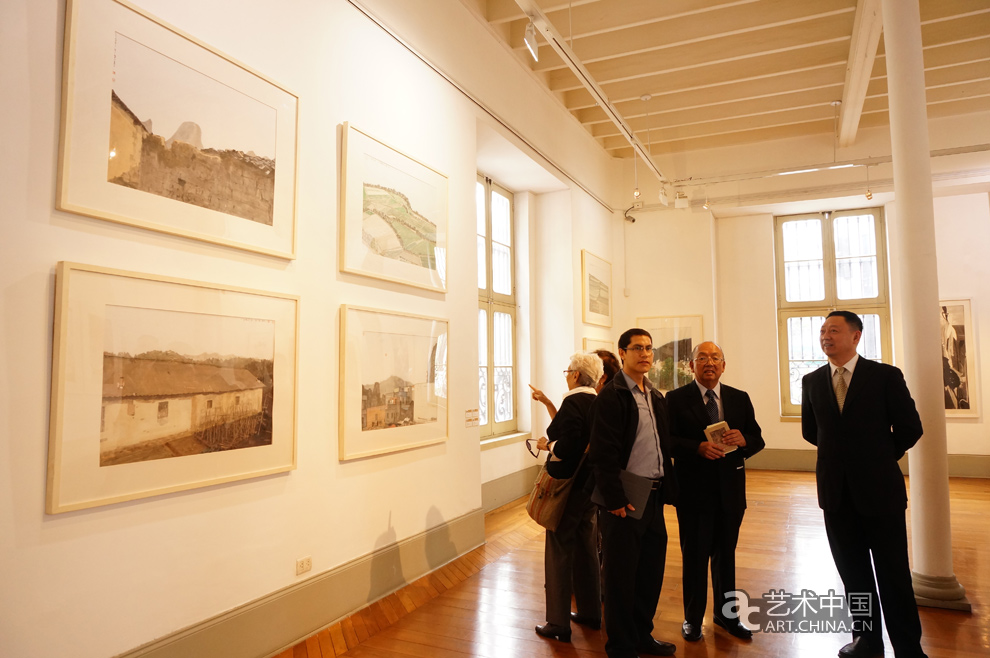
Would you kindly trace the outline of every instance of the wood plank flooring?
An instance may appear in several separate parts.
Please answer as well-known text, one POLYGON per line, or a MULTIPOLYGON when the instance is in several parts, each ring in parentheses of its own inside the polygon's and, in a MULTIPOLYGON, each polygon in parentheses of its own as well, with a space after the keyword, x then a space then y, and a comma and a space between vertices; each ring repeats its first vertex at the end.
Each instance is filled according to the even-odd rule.
MULTIPOLYGON (((532 628, 544 622, 543 555, 544 531, 527 517, 524 498, 486 515, 486 544, 281 653, 278 658, 333 658, 340 655, 358 658, 497 658, 565 656, 569 658, 604 657, 604 633, 572 624, 572 643, 566 644, 538 637, 532 628)), ((828 549, 812 473, 752 471, 748 474, 748 507, 737 550, 737 585, 755 596, 776 588, 792 592, 808 589, 821 593, 843 590, 828 549)), ((973 606, 973 614, 922 607, 923 645, 930 658, 973 658, 990 654, 990 480, 954 479, 950 482, 954 569, 973 606)), ((737 640, 713 625, 710 601, 701 642, 687 643, 680 636, 682 609, 679 547, 674 509, 666 508, 669 542, 664 583, 654 637, 676 643, 678 656, 689 658, 790 656, 797 657, 832 657, 848 639, 846 634, 757 634, 751 642, 737 640)), ((887 656, 894 653, 884 632, 887 656)))

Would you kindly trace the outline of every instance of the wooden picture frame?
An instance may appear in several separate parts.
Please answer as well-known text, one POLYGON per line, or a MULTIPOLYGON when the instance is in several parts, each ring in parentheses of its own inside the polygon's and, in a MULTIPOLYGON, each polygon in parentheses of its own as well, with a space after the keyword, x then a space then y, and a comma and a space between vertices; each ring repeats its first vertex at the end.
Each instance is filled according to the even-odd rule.
POLYGON ((293 92, 125 0, 67 0, 64 53, 57 209, 101 219, 287 259, 295 258, 298 98, 293 92))
POLYGON ((447 276, 448 178, 441 173, 345 122, 342 127, 341 205, 339 266, 341 271, 445 293, 447 276))
POLYGON ((298 299, 294 296, 65 262, 57 266, 46 512, 53 514, 288 471, 295 468, 298 299))
POLYGON ((343 305, 341 309, 340 360, 339 458, 345 460, 374 456, 445 442, 448 436, 447 367, 448 321, 442 319, 390 311, 343 305))
POLYGON ((584 323, 608 327, 612 327, 612 287, 611 264, 586 250, 582 250, 581 255, 582 287, 582 319, 584 323))
POLYGON ((976 338, 972 318, 970 299, 940 300, 941 349, 942 354, 945 406, 946 419, 961 418, 979 418, 979 390, 978 371, 976 367, 976 338))
POLYGON ((703 330, 703 316, 698 316, 662 316, 637 318, 637 326, 651 333, 654 350, 654 364, 647 375, 655 387, 664 392, 675 389, 693 380, 693 374, 688 367, 694 347, 705 340, 703 330))

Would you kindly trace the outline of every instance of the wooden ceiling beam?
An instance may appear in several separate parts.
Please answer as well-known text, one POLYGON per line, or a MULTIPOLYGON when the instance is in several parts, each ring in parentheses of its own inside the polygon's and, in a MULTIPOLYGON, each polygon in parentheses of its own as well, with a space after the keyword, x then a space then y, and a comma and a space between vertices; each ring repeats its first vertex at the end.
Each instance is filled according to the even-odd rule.
POLYGON ((839 117, 838 134, 839 145, 845 147, 854 144, 857 133, 859 122, 871 77, 883 26, 881 8, 881 0, 858 0, 847 64, 839 117))

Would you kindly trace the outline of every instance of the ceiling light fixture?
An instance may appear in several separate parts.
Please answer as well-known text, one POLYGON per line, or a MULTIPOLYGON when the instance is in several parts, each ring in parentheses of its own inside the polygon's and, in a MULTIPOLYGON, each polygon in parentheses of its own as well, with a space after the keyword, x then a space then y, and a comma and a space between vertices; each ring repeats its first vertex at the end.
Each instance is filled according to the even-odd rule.
POLYGON ((870 189, 869 174, 869 166, 867 166, 866 169, 867 189, 864 197, 868 200, 872 200, 873 195, 870 189))
POLYGON ((535 61, 538 61, 538 46, 536 38, 536 28, 531 19, 525 30, 524 37, 524 43, 535 61))
POLYGON ((675 194, 675 208, 680 209, 685 209, 689 208, 690 203, 686 193, 678 190, 675 194))
POLYGON ((669 202, 666 190, 664 186, 661 186, 659 192, 659 201, 662 206, 667 207, 669 204, 669 202))
POLYGON ((705 190, 705 201, 703 205, 704 210, 709 210, 710 208, 710 203, 708 198, 707 187, 706 185, 705 190))

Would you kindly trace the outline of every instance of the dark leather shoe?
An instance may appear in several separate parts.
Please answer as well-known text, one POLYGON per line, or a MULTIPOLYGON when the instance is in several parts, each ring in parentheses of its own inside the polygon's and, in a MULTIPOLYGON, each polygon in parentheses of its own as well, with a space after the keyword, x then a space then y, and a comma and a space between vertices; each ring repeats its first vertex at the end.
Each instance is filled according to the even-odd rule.
POLYGON ((659 656, 670 656, 674 655, 676 648, 673 644, 657 640, 654 638, 650 637, 640 644, 637 649, 638 653, 659 656))
POLYGON ((881 639, 879 646, 869 640, 864 636, 860 636, 850 643, 841 648, 838 653, 839 658, 875 658, 884 655, 884 650, 881 639))
POLYGON ((573 622, 585 626, 594 630, 601 630, 601 619, 595 619, 587 616, 581 615, 575 612, 571 612, 570 617, 573 622))
POLYGON ((545 638, 554 639, 568 643, 571 641, 571 630, 568 628, 550 623, 543 624, 545 625, 535 627, 535 632, 539 635, 545 638))
POLYGON ((715 624, 721 627, 734 636, 738 638, 748 640, 752 639, 753 631, 742 624, 738 619, 730 620, 714 616, 713 620, 715 624))
POLYGON ((683 638, 688 641, 694 642, 700 640, 702 636, 702 630, 701 625, 692 624, 685 620, 682 625, 681 633, 683 638))

